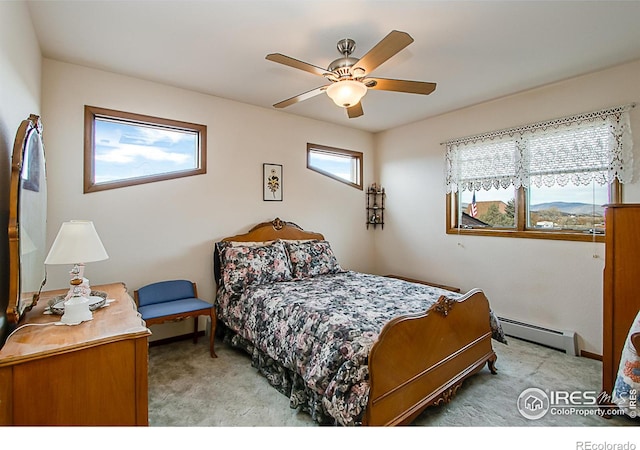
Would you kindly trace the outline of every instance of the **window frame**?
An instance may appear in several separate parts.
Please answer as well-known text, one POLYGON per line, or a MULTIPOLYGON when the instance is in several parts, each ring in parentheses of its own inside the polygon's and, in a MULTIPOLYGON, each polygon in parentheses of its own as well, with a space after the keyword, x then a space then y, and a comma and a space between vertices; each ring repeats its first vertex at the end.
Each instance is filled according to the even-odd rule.
POLYGON ((206 125, 180 121, 98 107, 85 105, 84 110, 84 173, 83 177, 84 193, 89 193, 167 180, 202 174, 206 174, 207 134, 207 129, 206 125), (97 117, 132 125, 143 125, 166 130, 193 132, 197 134, 197 168, 157 174, 100 183, 95 182, 95 122, 97 117))
POLYGON ((314 171, 340 182, 361 190, 363 190, 363 153, 355 151, 315 144, 307 143, 307 152, 306 165, 307 169, 314 171), (316 151, 321 153, 338 155, 342 156, 346 156, 356 161, 357 166, 355 172, 357 179, 356 183, 346 180, 326 171, 310 166, 310 153, 316 151))
MULTIPOLYGON (((524 186, 516 189, 515 204, 515 228, 465 228, 458 226, 459 209, 458 192, 446 194, 446 234, 505 237, 560 240, 594 242, 605 242, 606 228, 604 233, 587 233, 577 230, 543 230, 526 227, 526 192, 524 186)), ((616 178, 609 186, 609 193, 610 203, 622 203, 622 184, 616 178)))

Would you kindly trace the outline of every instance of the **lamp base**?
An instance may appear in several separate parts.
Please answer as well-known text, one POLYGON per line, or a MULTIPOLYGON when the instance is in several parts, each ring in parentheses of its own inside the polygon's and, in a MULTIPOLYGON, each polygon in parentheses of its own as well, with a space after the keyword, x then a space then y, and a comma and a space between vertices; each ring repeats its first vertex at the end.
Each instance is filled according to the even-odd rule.
POLYGON ((91 293, 91 289, 89 281, 86 277, 71 279, 70 284, 69 290, 65 296, 66 300, 70 300, 74 295, 79 295, 83 297, 90 297, 91 293))
POLYGON ((92 320, 92 313, 89 307, 89 298, 79 296, 75 296, 64 303, 64 313, 60 321, 65 324, 70 325, 74 325, 79 324, 84 321, 92 320))

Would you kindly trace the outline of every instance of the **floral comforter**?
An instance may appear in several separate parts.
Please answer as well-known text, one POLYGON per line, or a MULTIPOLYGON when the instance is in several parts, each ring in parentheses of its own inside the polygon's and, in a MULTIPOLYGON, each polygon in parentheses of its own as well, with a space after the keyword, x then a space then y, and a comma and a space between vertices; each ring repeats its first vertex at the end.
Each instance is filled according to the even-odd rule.
MULTIPOLYGON (((396 316, 425 311, 443 294, 458 299, 461 294, 396 279, 348 271, 293 281, 251 285, 241 294, 225 290, 224 285, 218 290, 217 301, 218 318, 232 331, 231 343, 244 348, 252 354, 254 364, 267 378, 269 382, 290 398, 290 406, 308 411, 317 422, 344 425, 357 425, 361 424, 368 397, 368 373, 367 360, 370 349, 384 325, 396 316)), ((491 323, 494 338, 504 342, 504 336, 497 318, 492 314, 486 320, 491 323)))

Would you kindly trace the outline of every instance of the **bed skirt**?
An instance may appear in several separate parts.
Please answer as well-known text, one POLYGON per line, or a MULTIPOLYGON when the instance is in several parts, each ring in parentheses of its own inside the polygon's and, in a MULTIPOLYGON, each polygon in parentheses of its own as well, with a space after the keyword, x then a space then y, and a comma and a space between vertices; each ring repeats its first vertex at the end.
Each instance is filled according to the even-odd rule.
MULTIPOLYGON (((223 323, 219 323, 219 332, 225 344, 243 350, 251 357, 252 367, 256 368, 260 374, 264 376, 270 384, 281 393, 289 398, 290 407, 308 413, 314 421, 321 425, 339 425, 334 418, 326 414, 322 406, 322 396, 307 387, 302 377, 291 370, 283 366, 265 353, 257 348, 249 341, 237 334, 223 323)), ((355 424, 361 425, 362 417, 355 424)), ((368 399, 364 398, 362 402, 366 405, 368 399)))

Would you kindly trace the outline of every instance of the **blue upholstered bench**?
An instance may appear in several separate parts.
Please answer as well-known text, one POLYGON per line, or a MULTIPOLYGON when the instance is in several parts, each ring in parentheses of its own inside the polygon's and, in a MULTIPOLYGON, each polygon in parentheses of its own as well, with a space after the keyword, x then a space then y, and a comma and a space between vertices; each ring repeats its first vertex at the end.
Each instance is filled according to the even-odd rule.
POLYGON ((198 317, 203 315, 211 317, 210 344, 210 357, 217 357, 214 350, 214 338, 216 326, 216 313, 212 304, 198 298, 196 283, 186 280, 169 280, 150 284, 134 291, 134 299, 142 318, 147 326, 194 317, 194 343, 197 343, 198 335, 198 317))

